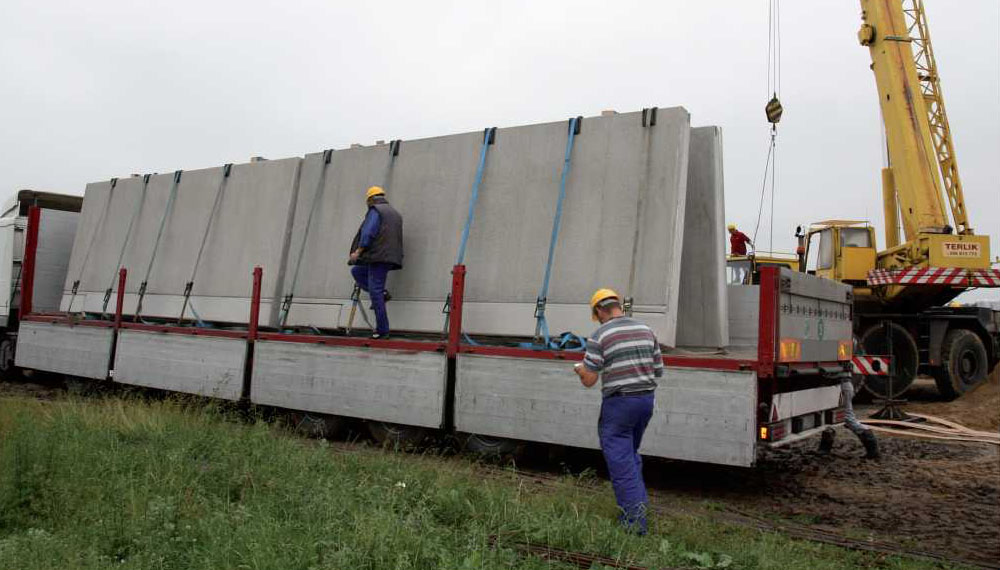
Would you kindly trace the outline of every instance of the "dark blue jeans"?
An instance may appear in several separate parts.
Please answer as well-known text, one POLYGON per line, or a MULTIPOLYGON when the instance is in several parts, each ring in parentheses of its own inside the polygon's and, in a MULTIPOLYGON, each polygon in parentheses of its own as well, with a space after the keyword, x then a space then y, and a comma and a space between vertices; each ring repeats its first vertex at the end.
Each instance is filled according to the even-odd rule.
POLYGON ((385 303, 385 287, 387 275, 392 266, 385 263, 373 263, 366 265, 355 265, 351 267, 351 272, 358 286, 370 296, 376 321, 375 332, 381 335, 389 334, 389 323, 385 303))
POLYGON ((654 397, 651 393, 643 396, 622 396, 605 398, 602 403, 598 430, 601 448, 605 458, 616 499, 621 511, 619 519, 627 530, 641 534, 648 532, 646 514, 648 498, 642 474, 642 460, 638 451, 646 428, 653 412, 654 397))

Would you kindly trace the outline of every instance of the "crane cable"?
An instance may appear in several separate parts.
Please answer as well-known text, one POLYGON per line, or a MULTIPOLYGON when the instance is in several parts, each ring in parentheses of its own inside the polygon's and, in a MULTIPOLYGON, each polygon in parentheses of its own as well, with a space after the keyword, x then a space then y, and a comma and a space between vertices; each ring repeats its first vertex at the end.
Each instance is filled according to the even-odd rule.
MULTIPOLYGON (((780 91, 780 0, 768 0, 768 26, 767 71, 767 96, 770 97, 765 107, 765 113, 770 126, 770 136, 769 147, 766 159, 757 219, 752 240, 756 244, 765 201, 769 178, 770 182, 769 248, 772 252, 774 248, 773 244, 774 200, 776 191, 777 167, 777 125, 784 111, 779 99, 780 91)), ((754 245, 755 251, 758 246, 754 245)))

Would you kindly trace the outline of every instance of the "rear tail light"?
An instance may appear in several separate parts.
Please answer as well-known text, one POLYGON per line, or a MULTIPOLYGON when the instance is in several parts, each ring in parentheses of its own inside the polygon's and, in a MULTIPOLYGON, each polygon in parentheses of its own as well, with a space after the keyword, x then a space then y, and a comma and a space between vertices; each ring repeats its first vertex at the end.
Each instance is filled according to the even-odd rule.
POLYGON ((847 361, 852 359, 853 353, 853 340, 841 340, 838 345, 838 361, 847 361))
POLYGON ((779 441, 787 435, 787 429, 784 422, 779 422, 761 426, 760 427, 760 438, 762 441, 775 442, 779 441))
POLYGON ((796 339, 781 339, 779 346, 779 360, 782 362, 794 362, 801 361, 802 357, 802 344, 800 340, 796 339))

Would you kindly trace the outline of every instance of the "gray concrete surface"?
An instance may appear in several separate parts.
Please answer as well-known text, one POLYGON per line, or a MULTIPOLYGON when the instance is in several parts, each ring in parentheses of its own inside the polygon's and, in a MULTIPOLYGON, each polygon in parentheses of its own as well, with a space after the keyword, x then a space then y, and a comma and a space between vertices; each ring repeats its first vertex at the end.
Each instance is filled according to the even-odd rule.
MULTIPOLYGON (((679 265, 687 184, 689 117, 685 109, 660 109, 657 126, 643 128, 639 112, 584 119, 581 134, 576 138, 549 294, 551 332, 570 330, 586 333, 592 326, 586 304, 593 289, 608 285, 626 291, 638 226, 634 296, 639 315, 653 325, 664 343, 672 344, 680 279, 679 265), (641 188, 645 202, 637 208, 641 188)), ((466 330, 471 333, 532 334, 534 303, 542 283, 567 137, 567 121, 500 129, 489 152, 467 251, 466 330)), ((395 329, 440 330, 444 322, 440 310, 450 288, 450 269, 457 253, 466 216, 483 133, 479 132, 405 142, 393 165, 388 198, 403 214, 406 249, 405 269, 390 275, 390 316, 395 329)), ((285 281, 288 290, 311 205, 317 204, 295 293, 297 301, 289 323, 322 326, 345 325, 347 312, 338 309, 346 303, 353 285, 345 265, 348 246, 364 214, 363 189, 386 176, 388 145, 335 151, 319 201, 313 201, 322 165, 321 154, 306 156, 285 281)))
POLYGON ((441 353, 416 353, 269 341, 256 342, 250 400, 255 403, 299 410, 432 428, 442 427, 446 360, 441 353))
MULTIPOLYGON (((63 297, 64 308, 68 307, 72 284, 79 272, 91 235, 96 231, 98 235, 87 261, 74 309, 100 310, 105 290, 112 282, 116 285, 117 261, 125 243, 121 266, 129 270, 124 309, 126 315, 135 312, 139 288, 156 249, 141 313, 152 317, 179 318, 185 285, 191 276, 223 171, 222 167, 183 172, 171 210, 166 212, 173 181, 173 173, 152 176, 144 194, 141 178, 120 179, 112 194, 111 207, 100 228, 96 228, 111 185, 105 182, 88 185, 78 234, 63 297), (157 247, 157 236, 165 211, 168 215, 157 247), (126 242, 129 222, 136 211, 135 221, 126 242), (136 210, 136 202, 142 197, 141 206, 136 210)), ((247 322, 252 268, 257 265, 264 267, 262 322, 267 322, 267 308, 281 296, 279 287, 287 249, 287 234, 298 184, 299 158, 234 165, 221 204, 213 220, 192 291, 192 304, 204 321, 247 322)), ((116 302, 112 297, 108 310, 113 311, 116 302)))
MULTIPOLYGON (((568 362, 461 355, 458 359, 458 381, 456 387, 456 428, 462 432, 598 449, 597 427, 601 401, 599 389, 583 389, 568 362)), ((656 391, 656 405, 640 451, 645 455, 739 466, 751 466, 755 459, 755 434, 756 376, 749 372, 729 372, 668 367, 656 391)))
POLYGON ((684 236, 677 321, 677 345, 699 347, 724 347, 729 345, 728 308, 725 277, 726 249, 722 148, 722 135, 719 127, 702 127, 691 130, 690 155, 684 225, 684 236))
POLYGON ((116 351, 114 381, 122 383, 237 401, 241 395, 247 342, 242 339, 172 335, 155 332, 132 330, 122 330, 119 334, 118 347, 116 351))
POLYGON ((32 322, 21 322, 18 332, 15 365, 28 369, 41 370, 84 378, 103 380, 107 378, 112 338, 112 329, 104 327, 80 326, 70 326, 32 322))
MULTIPOLYGON (((450 289, 450 269, 455 260, 468 207, 482 136, 481 131, 404 142, 394 161, 386 144, 333 151, 321 188, 322 152, 300 158, 235 165, 215 217, 194 286, 191 307, 206 321, 245 322, 249 308, 250 272, 254 264, 264 267, 262 325, 277 325, 281 297, 295 294, 288 325, 346 327, 352 281, 346 261, 349 245, 365 212, 364 190, 373 183, 387 186, 389 200, 404 214, 405 268, 390 275, 390 320, 396 330, 439 331, 445 326, 441 308, 450 289)), ((547 315, 552 334, 569 330, 585 335, 592 329, 587 302, 594 289, 610 286, 634 298, 635 316, 652 325, 663 345, 676 345, 678 317, 684 319, 683 345, 723 346, 727 336, 721 259, 709 244, 722 230, 721 142, 716 128, 691 130, 688 112, 679 107, 659 110, 656 126, 642 126, 640 112, 585 118, 572 154, 561 226, 554 257, 547 315), (689 195, 695 200, 694 217, 686 215, 689 195), (688 153, 693 131, 697 153, 688 153), (690 251, 681 263, 686 242, 690 251)), ((466 332, 477 334, 530 335, 535 330, 534 305, 542 283, 567 138, 567 120, 499 129, 489 153, 467 249, 466 332)), ((173 173, 152 176, 145 193, 141 178, 122 179, 112 191, 108 182, 89 184, 64 291, 63 309, 100 311, 106 288, 114 286, 119 254, 130 274, 123 311, 134 313, 139 290, 170 195, 173 173), (82 282, 76 299, 69 293, 74 279, 82 282), (136 223, 125 241, 134 214, 136 223)), ((184 172, 150 274, 142 313, 149 317, 178 318, 183 294, 222 174, 222 167, 184 172)))

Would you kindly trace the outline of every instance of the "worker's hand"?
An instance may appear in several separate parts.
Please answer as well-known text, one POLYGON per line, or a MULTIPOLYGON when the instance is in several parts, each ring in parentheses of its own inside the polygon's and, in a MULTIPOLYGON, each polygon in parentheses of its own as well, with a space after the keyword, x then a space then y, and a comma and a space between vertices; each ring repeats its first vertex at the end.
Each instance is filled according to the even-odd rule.
POLYGON ((349 257, 351 265, 357 263, 360 254, 360 250, 354 250, 350 255, 349 257))
POLYGON ((578 377, 583 378, 583 373, 582 373, 584 366, 583 362, 579 362, 574 365, 574 371, 577 375, 578 377))

